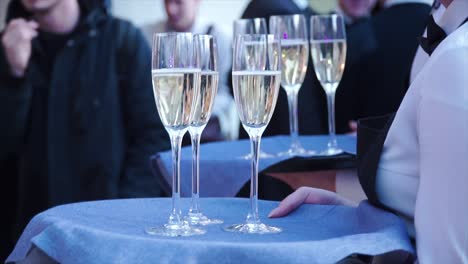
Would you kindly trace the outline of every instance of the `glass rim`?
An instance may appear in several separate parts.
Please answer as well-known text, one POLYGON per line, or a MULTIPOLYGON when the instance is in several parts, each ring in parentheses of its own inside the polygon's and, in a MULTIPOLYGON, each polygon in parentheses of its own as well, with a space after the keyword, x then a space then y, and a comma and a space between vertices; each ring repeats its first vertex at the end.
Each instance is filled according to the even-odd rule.
POLYGON ((274 38, 278 38, 279 40, 279 36, 276 35, 278 34, 267 33, 269 34, 237 34, 235 37, 235 38, 251 36, 252 37, 258 37, 265 36, 266 38, 270 37, 270 36, 274 38))
POLYGON ((196 66, 192 66, 176 67, 168 67, 164 66, 166 67, 156 68, 152 68, 151 72, 157 72, 174 69, 182 70, 182 72, 193 72, 197 73, 202 71, 201 67, 196 66))
POLYGON ((256 17, 252 18, 243 18, 235 19, 233 22, 235 23, 239 21, 239 22, 246 21, 264 20, 266 23, 266 18, 262 17, 256 17))
POLYGON ((332 38, 327 40, 321 39, 317 39, 309 38, 309 42, 316 42, 314 43, 320 42, 324 42, 339 41, 343 41, 347 42, 347 39, 342 37, 343 38, 332 38))
POLYGON ((335 17, 343 19, 345 18, 340 14, 317 14, 319 15, 314 15, 310 16, 310 20, 311 20, 315 18, 326 18, 335 17))
POLYGON ((305 19, 306 19, 306 16, 303 14, 299 14, 299 13, 297 14, 281 15, 273 15, 269 17, 270 19, 273 18, 288 18, 301 17, 305 19))
POLYGON ((175 36, 179 35, 182 36, 186 35, 187 36, 193 36, 194 34, 190 32, 164 32, 160 33, 153 33, 153 38, 158 37, 175 36))
POLYGON ((204 40, 204 38, 209 39, 215 39, 215 36, 211 34, 207 34, 199 33, 201 34, 196 33, 198 34, 193 34, 193 37, 203 38, 204 40))

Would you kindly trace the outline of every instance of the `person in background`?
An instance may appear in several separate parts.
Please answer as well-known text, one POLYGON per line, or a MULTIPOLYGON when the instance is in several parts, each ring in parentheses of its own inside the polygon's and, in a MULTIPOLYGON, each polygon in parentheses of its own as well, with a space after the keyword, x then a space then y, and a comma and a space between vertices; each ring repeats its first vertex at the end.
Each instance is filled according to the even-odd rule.
POLYGON ((243 13, 242 18, 249 18, 262 17, 267 19, 267 25, 268 23, 268 17, 275 15, 301 14, 303 14, 308 17, 317 13, 309 7, 309 0, 251 0, 247 6, 243 13))
POLYGON ((347 49, 345 67, 344 72, 336 93, 335 100, 335 120, 337 133, 347 133, 353 130, 350 123, 357 118, 359 105, 359 89, 358 84, 361 70, 361 65, 362 61, 369 57, 376 50, 378 45, 373 28, 370 22, 370 15, 377 2, 376 0, 339 0, 335 13, 343 15, 346 25, 347 49))
POLYGON ((17 205, 16 210, 8 208, 9 212, 15 215, 14 224, 15 236, 23 229, 32 216, 50 207, 62 204, 90 200, 161 195, 160 187, 151 173, 149 162, 150 154, 170 148, 169 140, 156 111, 151 85, 151 53, 142 33, 130 23, 110 16, 101 0, 12 0, 8 8, 6 27, 1 35, 0 50, 0 119, 2 123, 0 135, 0 163, 17 160, 17 173, 3 174, 2 188, 17 189, 8 199, 17 205))
POLYGON ((202 142, 222 140, 234 140, 238 138, 239 125, 240 125, 233 98, 229 91, 228 76, 230 73, 232 50, 231 49, 231 40, 227 33, 224 32, 221 27, 212 22, 205 21, 197 15, 201 0, 165 0, 164 4, 167 15, 167 20, 145 25, 142 28, 148 42, 152 43, 153 34, 164 32, 190 32, 200 34, 208 34, 213 35, 216 39, 218 47, 218 56, 219 78, 218 94, 215 99, 211 118, 201 138, 202 142))
POLYGON ((340 14, 344 17, 346 25, 351 25, 356 22, 362 19, 368 18, 370 16, 373 9, 377 2, 377 0, 339 0, 337 4, 336 13, 340 14))
POLYGON ((355 85, 358 92, 357 96, 355 120, 362 118, 387 114, 395 112, 400 104, 409 86, 411 66, 418 46, 418 39, 424 31, 433 0, 388 0, 379 2, 382 7, 381 11, 369 20, 371 26, 377 43, 376 47, 359 65, 360 70, 358 80, 355 85))
MULTIPOLYGON (((387 118, 383 117, 361 120, 358 129, 358 172, 360 180, 370 202, 377 207, 396 213, 407 222, 409 235, 416 239, 417 263, 467 263, 468 259, 468 207, 466 203, 468 199, 468 164, 466 160, 468 153, 468 84, 468 0, 440 0, 446 9, 441 14, 431 16, 428 20, 426 37, 421 38, 420 45, 428 57, 420 66, 396 114, 387 118)), ((270 217, 279 217, 288 214, 303 203, 351 205, 352 203, 332 192, 311 188, 300 188, 280 203, 279 207, 270 212, 270 217)))

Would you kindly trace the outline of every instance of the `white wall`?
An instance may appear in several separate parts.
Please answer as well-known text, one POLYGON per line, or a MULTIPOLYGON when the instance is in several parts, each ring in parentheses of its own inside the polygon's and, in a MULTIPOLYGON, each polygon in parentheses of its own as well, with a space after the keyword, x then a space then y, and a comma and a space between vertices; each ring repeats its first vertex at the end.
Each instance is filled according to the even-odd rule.
MULTIPOLYGON (((149 23, 162 20, 166 18, 163 2, 163 0, 112 0, 112 11, 114 15, 130 20, 138 26, 149 23)), ((199 16, 208 21, 212 21, 222 26, 227 30, 231 29, 233 21, 241 16, 243 11, 249 0, 202 0, 199 12, 199 16)))

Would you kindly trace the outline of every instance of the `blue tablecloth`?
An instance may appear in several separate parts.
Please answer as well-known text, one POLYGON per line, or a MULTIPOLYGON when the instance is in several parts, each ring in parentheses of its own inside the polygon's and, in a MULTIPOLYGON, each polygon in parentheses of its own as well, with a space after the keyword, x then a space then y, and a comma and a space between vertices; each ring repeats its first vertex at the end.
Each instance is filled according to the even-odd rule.
MULTIPOLYGON (((234 197, 246 182, 250 179, 251 161, 241 157, 250 153, 250 144, 249 140, 241 140, 237 141, 230 141, 202 144, 200 148, 200 196, 205 197, 234 197)), ((156 177, 159 178, 162 184, 172 184, 172 160, 171 151, 159 153, 152 157, 152 163, 156 177)), ((191 196, 191 172, 192 154, 191 145, 181 149, 181 192, 182 196, 191 196)), ((285 151, 289 148, 291 141, 289 136, 264 137, 261 142, 261 150, 267 153, 279 153, 285 151)), ((328 136, 300 136, 301 143, 306 149, 310 149, 318 151, 325 149, 328 141, 328 136)), ((341 135, 337 137, 339 146, 347 152, 352 153, 356 153, 356 137, 352 136, 341 135)), ((259 172, 264 169, 290 157, 276 157, 272 158, 261 158, 259 164, 259 172)))
MULTIPOLYGON (((397 250, 414 252, 406 233, 404 223, 394 215, 376 208, 363 201, 358 207, 314 205, 304 205, 287 217, 276 219, 269 219, 265 217, 278 203, 267 201, 259 201, 259 213, 264 222, 283 228, 283 233, 268 235, 249 235, 224 232, 219 225, 207 227, 207 234, 200 236, 172 238, 150 236, 144 233, 144 228, 165 223, 170 212, 171 203, 169 198, 137 199, 113 200, 72 204, 56 207, 42 213, 33 218, 26 228, 7 262, 23 260, 33 244, 46 254, 59 263, 293 263, 333 263, 353 253, 376 255, 397 250)), ((205 198, 200 201, 207 215, 225 220, 225 225, 243 222, 249 205, 248 199, 224 198, 205 198)), ((182 204, 185 213, 188 208, 190 199, 183 199, 182 204)))

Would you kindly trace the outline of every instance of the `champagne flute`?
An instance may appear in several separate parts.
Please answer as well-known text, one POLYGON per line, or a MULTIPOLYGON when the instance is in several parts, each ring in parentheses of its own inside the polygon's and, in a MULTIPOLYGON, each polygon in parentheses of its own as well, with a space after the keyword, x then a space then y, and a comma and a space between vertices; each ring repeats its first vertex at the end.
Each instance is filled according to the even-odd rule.
POLYGON ((297 14, 295 15, 274 16, 270 17, 270 33, 277 35, 281 40, 281 46, 282 72, 281 85, 287 94, 289 111, 289 117, 291 141, 291 146, 287 151, 279 153, 279 156, 312 155, 316 152, 307 150, 302 147, 299 141, 298 132, 298 94, 305 77, 307 69, 309 54, 309 46, 307 36, 306 18, 302 15, 297 14))
MULTIPOLYGON (((239 19, 234 21, 233 25, 233 29, 234 39, 239 35, 252 34, 268 34, 267 26, 265 18, 250 18, 248 19, 239 19)), ((276 156, 271 154, 264 152, 260 150, 259 158, 273 158, 276 156)), ((248 154, 240 157, 243 159, 249 160, 252 158, 251 154, 248 154)), ((252 56, 246 52, 244 52, 244 56, 250 56, 252 59, 252 56)), ((250 63, 255 64, 255 62, 251 60, 250 63)), ((251 67, 255 67, 255 65, 248 65, 251 67)))
POLYGON ((199 235, 207 232, 202 229, 193 227, 187 223, 183 221, 180 205, 180 151, 182 138, 187 131, 193 116, 193 105, 199 92, 200 76, 199 60, 195 58, 194 54, 193 35, 190 33, 161 33, 154 35, 153 40, 152 63, 152 74, 153 90, 158 113, 163 124, 170 137, 172 150, 173 170, 172 195, 172 211, 169 217, 168 223, 162 226, 154 227, 150 227, 145 230, 147 234, 154 235, 169 236, 173 237, 178 236, 184 236, 199 235))
POLYGON ((224 228, 224 230, 232 232, 266 234, 282 232, 280 228, 266 225, 261 222, 258 213, 258 158, 261 136, 270 120, 275 108, 278 95, 281 78, 281 65, 279 60, 280 50, 279 39, 275 39, 274 35, 262 35, 237 35, 235 39, 233 67, 233 88, 236 105, 241 122, 244 128, 250 136, 252 156, 251 169, 250 212, 249 212, 245 223, 232 225, 224 228))
POLYGON ((218 57, 216 40, 212 35, 194 35, 195 55, 200 61, 201 74, 200 91, 199 95, 194 103, 195 108, 192 121, 188 130, 191 136, 192 152, 192 200, 188 215, 186 219, 191 225, 196 225, 220 224, 224 221, 217 219, 210 219, 202 213, 199 203, 199 157, 200 137, 210 118, 215 97, 217 93, 218 85, 218 57))
POLYGON ((323 155, 337 155, 344 151, 338 147, 335 132, 335 94, 343 73, 345 67, 346 51, 346 36, 343 16, 334 14, 332 15, 311 16, 311 53, 313 60, 315 70, 317 77, 326 93, 327 97, 328 114, 329 134, 329 139, 327 149, 320 153, 323 155))
POLYGON ((235 39, 237 35, 254 34, 267 34, 266 18, 249 18, 247 19, 239 19, 234 21, 233 26, 233 38, 235 39))

